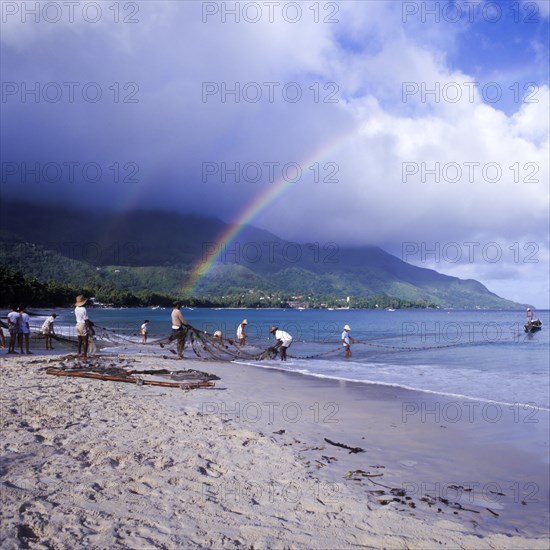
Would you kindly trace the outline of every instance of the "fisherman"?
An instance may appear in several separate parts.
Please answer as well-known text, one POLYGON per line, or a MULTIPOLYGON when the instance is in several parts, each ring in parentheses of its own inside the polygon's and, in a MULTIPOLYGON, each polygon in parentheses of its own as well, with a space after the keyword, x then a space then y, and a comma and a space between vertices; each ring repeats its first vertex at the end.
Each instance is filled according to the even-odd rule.
POLYGON ((356 341, 356 340, 349 336, 350 327, 347 323, 344 327, 341 337, 343 345, 345 352, 345 356, 346 358, 350 358, 352 354, 351 351, 351 343, 357 342, 356 341))
POLYGON ((76 322, 76 333, 78 337, 78 357, 85 359, 88 357, 89 338, 88 327, 86 323, 88 319, 87 311, 84 306, 87 302, 88 299, 82 295, 77 295, 75 302, 75 307, 74 311, 76 322))
POLYGON ((140 333, 142 337, 142 343, 145 344, 147 343, 148 331, 149 320, 145 320, 140 329, 140 333))
POLYGON ((189 327, 187 322, 180 310, 181 306, 181 302, 175 302, 174 307, 171 313, 172 329, 172 333, 171 340, 177 339, 177 359, 183 359, 183 352, 185 341, 185 334, 184 327, 189 327))
POLYGON ((238 327, 237 332, 237 339, 239 340, 239 344, 240 346, 244 346, 246 342, 246 337, 245 330, 246 326, 248 323, 247 319, 244 319, 238 327))
POLYGON ((48 317, 44 322, 42 326, 42 334, 44 335, 46 342, 46 350, 53 350, 52 341, 52 336, 55 335, 54 324, 57 314, 54 313, 48 317))
POLYGON ((88 336, 88 356, 94 356, 96 352, 97 347, 95 343, 95 324, 91 320, 87 319, 85 322, 87 330, 88 336))
POLYGON ((223 336, 221 330, 216 330, 213 335, 213 345, 218 347, 221 348, 223 347, 223 336))
POLYGON ((527 308, 527 324, 529 328, 532 324, 533 320, 533 312, 531 307, 527 308))
POLYGON ((20 349, 21 354, 23 354, 23 340, 25 343, 26 354, 32 354, 29 347, 30 339, 30 333, 29 316, 26 312, 26 308, 23 304, 19 308, 20 319, 18 328, 18 332, 20 349))
POLYGON ((283 330, 279 330, 277 326, 272 326, 269 333, 274 333, 277 343, 274 347, 275 350, 279 348, 281 361, 287 361, 287 349, 291 345, 293 340, 292 336, 283 330))
POLYGON ((20 315, 16 306, 12 306, 12 311, 7 315, 8 321, 8 330, 10 334, 10 339, 8 351, 9 354, 13 354, 17 353, 15 350, 15 346, 18 336, 19 329, 20 315))

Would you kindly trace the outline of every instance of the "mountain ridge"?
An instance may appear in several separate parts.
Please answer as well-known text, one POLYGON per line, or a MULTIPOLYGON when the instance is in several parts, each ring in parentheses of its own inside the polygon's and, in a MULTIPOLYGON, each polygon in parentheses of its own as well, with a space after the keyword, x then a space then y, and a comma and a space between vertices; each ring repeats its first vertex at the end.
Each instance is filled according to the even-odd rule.
POLYGON ((236 239, 228 243, 218 243, 219 236, 228 233, 229 225, 218 219, 199 215, 151 210, 139 210, 121 213, 88 211, 84 209, 31 205, 23 203, 3 203, 0 225, 0 263, 42 280, 56 280, 63 283, 82 284, 88 281, 126 291, 146 290, 180 295, 189 283, 193 267, 219 253, 210 270, 194 287, 197 295, 210 296, 255 291, 265 293, 282 292, 292 296, 330 296, 345 300, 349 296, 358 300, 377 294, 408 300, 432 303, 441 307, 481 307, 514 308, 523 306, 492 293, 481 283, 473 279, 464 280, 429 269, 411 265, 375 246, 339 247, 337 243, 296 243, 285 240, 265 230, 249 226, 242 227, 236 239))

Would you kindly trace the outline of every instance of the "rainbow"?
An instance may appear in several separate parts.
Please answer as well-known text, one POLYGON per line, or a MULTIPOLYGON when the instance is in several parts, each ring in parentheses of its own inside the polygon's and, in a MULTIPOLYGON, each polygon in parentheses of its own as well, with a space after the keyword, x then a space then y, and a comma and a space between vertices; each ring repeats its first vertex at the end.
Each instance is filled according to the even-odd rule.
MULTIPOLYGON (((254 199, 239 215, 234 223, 230 224, 228 228, 220 234, 212 248, 215 252, 195 264, 186 283, 182 288, 183 294, 187 297, 193 296, 202 279, 212 270, 224 250, 231 245, 245 228, 249 224, 265 210, 282 196, 297 182, 281 177, 263 193, 254 199)), ((319 149, 302 160, 299 164, 302 168, 323 160, 344 146, 356 133, 357 126, 351 131, 347 130, 329 143, 324 145, 319 149)))
MULTIPOLYGON (((290 189, 295 182, 287 180, 282 177, 246 206, 237 218, 218 238, 214 244, 213 253, 195 264, 186 283, 183 287, 183 292, 188 296, 192 296, 203 278, 211 271, 222 254, 225 248, 230 247, 244 229, 269 206, 290 189)), ((359 123, 354 123, 352 127, 341 133, 334 139, 303 159, 300 163, 301 168, 328 158, 360 133, 364 129, 371 135, 379 131, 377 127, 369 126, 369 120, 359 123)), ((528 72, 523 68, 519 68, 511 74, 524 73, 528 72)), ((496 75, 492 80, 499 81, 496 75)), ((500 82, 506 80, 501 77, 500 82)))

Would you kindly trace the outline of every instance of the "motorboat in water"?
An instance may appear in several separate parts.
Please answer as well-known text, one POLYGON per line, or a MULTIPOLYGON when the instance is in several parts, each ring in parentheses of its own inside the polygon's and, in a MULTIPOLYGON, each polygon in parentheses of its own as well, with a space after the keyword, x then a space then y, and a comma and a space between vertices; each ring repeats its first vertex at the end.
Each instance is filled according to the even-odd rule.
POLYGON ((534 333, 540 331, 542 328, 542 322, 538 319, 531 321, 524 325, 525 332, 528 333, 534 333))

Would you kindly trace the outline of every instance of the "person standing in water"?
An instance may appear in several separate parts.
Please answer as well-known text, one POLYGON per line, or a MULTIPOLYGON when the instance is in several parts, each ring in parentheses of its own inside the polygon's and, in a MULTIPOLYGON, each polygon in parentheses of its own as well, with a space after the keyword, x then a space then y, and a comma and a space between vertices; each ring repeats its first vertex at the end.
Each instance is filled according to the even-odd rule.
POLYGON ((352 342, 356 342, 356 340, 351 337, 350 337, 349 333, 350 329, 350 326, 346 324, 344 327, 341 337, 345 353, 346 358, 350 358, 352 355, 351 348, 351 344, 352 342))
POLYGON ((246 342, 246 338, 245 329, 248 322, 245 318, 238 327, 237 332, 237 339, 239 340, 239 344, 240 346, 244 346, 246 342))
POLYGON ((287 361, 287 349, 291 345, 293 340, 292 336, 285 331, 279 330, 277 326, 272 326, 269 333, 274 333, 277 343, 275 349, 279 348, 281 361, 287 361))
POLYGON ((148 331, 149 320, 145 320, 140 329, 140 333, 142 337, 142 343, 145 344, 147 343, 148 331))

